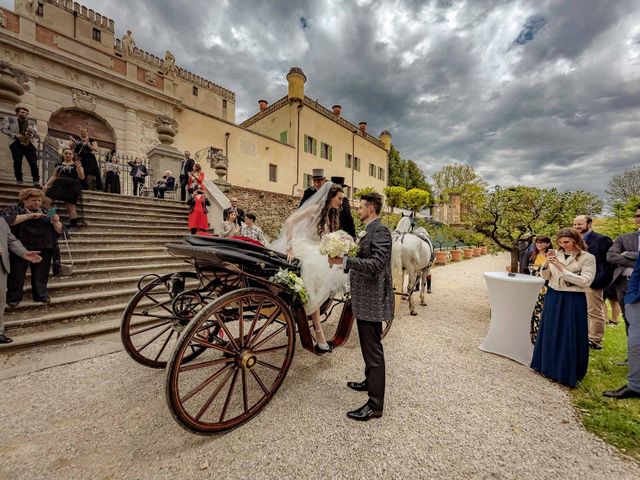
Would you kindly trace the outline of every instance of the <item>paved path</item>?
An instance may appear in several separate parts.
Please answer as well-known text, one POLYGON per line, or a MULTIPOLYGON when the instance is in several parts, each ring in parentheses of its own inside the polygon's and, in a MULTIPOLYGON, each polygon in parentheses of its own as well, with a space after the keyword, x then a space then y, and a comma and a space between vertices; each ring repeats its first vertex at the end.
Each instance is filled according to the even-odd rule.
POLYGON ((221 478, 347 478, 351 479, 416 478, 639 479, 640 468, 584 430, 572 409, 566 391, 515 362, 477 350, 487 329, 489 312, 481 271, 503 270, 507 258, 488 256, 434 270, 434 293, 428 297, 428 307, 419 307, 419 316, 398 318, 385 342, 388 375, 387 406, 384 418, 364 424, 348 421, 345 412, 364 403, 363 395, 345 388, 346 380, 360 380, 362 365, 356 338, 329 356, 317 358, 299 348, 284 385, 266 409, 250 423, 226 435, 217 438, 191 435, 175 424, 165 404, 163 372, 136 365, 121 351, 0 381, 0 478, 56 479, 221 478))

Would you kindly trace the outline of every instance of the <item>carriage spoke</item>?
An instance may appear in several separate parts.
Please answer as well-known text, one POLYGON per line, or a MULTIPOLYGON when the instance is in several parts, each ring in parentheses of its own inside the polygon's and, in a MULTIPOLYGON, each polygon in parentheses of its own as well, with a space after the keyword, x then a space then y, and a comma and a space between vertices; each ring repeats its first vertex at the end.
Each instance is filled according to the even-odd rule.
MULTIPOLYGON (((133 336, 162 326, 167 324, 171 322, 172 319, 168 319, 165 321, 161 321, 161 323, 145 327, 145 328, 138 330, 134 332, 129 331, 129 336, 133 336)), ((161 320, 153 320, 153 322, 158 322, 161 320)))
POLYGON ((269 340, 273 338, 281 332, 286 329, 286 325, 281 327, 262 340, 257 344, 253 345, 252 347, 254 350, 260 346, 261 345, 269 341, 269 340))
POLYGON ((243 402, 244 412, 246 413, 248 410, 248 399, 247 388, 246 375, 246 371, 243 367, 243 369, 241 369, 242 391, 243 395, 243 402))
POLYGON ((256 312, 253 320, 250 327, 248 334, 247 333, 247 338, 250 339, 254 331, 256 325, 259 318, 261 309, 265 299, 261 299, 256 310, 256 312))
POLYGON ((206 340, 194 336, 191 340, 193 342, 203 346, 209 348, 215 349, 227 354, 231 355, 235 355, 235 352, 231 350, 227 349, 220 345, 209 342, 206 340))
POLYGON ((225 414, 226 414, 233 392, 237 378, 238 373, 238 369, 235 369, 231 383, 223 407, 219 420, 220 423, 223 422, 225 414))
POLYGON ((221 358, 214 360, 199 363, 195 364, 191 364, 181 365, 179 371, 182 372, 206 367, 216 365, 222 363, 230 363, 234 359, 225 357, 226 358, 221 358))
POLYGON ((262 360, 258 360, 257 363, 258 364, 276 371, 280 373, 282 369, 262 360))
POLYGON ((214 312, 214 317, 215 315, 216 320, 227 336, 229 340, 233 345, 236 350, 236 351, 240 349, 233 336, 226 326, 224 321, 219 317, 217 312, 214 312))
POLYGON ((252 375, 263 391, 265 395, 269 395, 269 391, 260 378, 254 370, 249 370, 252 375))
POLYGON ((156 356, 155 355, 154 361, 158 361, 159 358, 162 353, 166 347, 169 341, 175 332, 172 330, 170 333, 169 337, 168 335, 167 337, 159 351, 156 356))
POLYGON ((244 345, 243 333, 244 313, 244 307, 243 309, 244 304, 243 302, 239 302, 239 309, 238 326, 239 336, 239 346, 241 349, 244 345))
POLYGON ((172 328, 170 324, 168 327, 163 330, 144 344, 141 348, 137 349, 139 353, 140 352, 145 348, 152 343, 158 338, 172 328))
POLYGON ((256 348, 255 342, 258 340, 261 335, 274 320, 280 315, 281 311, 280 307, 276 306, 276 308, 267 320, 264 325, 260 328, 258 332, 247 347, 256 348))
POLYGON ((232 374, 232 370, 230 370, 212 394, 207 400, 195 417, 196 420, 199 420, 209 407, 215 398, 220 392, 232 374))
POLYGON ((253 350, 254 354, 264 353, 268 352, 275 351, 288 348, 290 346, 287 344, 279 346, 271 347, 263 349, 253 350))
POLYGON ((214 373, 214 374, 209 377, 200 384, 187 393, 185 396, 180 399, 183 404, 190 399, 204 388, 210 384, 220 375, 227 369, 232 365, 225 365, 214 373))
POLYGON ((155 303, 156 304, 148 307, 151 308, 157 308, 159 307, 165 310, 169 313, 173 314, 173 313, 170 308, 166 308, 166 305, 172 303, 173 299, 167 300, 169 301, 159 302, 152 297, 147 293, 146 292, 144 296, 151 300, 151 301, 155 303))

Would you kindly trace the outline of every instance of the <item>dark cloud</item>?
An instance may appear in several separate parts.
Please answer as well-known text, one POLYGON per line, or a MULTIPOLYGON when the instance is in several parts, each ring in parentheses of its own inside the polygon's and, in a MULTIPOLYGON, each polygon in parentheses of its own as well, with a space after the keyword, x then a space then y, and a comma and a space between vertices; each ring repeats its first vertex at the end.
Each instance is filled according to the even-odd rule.
POLYGON ((167 48, 175 53, 179 65, 237 92, 237 121, 254 114, 260 97, 272 102, 286 93, 285 73, 294 65, 302 67, 308 78, 306 93, 328 106, 341 103, 345 117, 354 122, 366 120, 373 134, 388 128, 402 155, 415 160, 430 174, 446 163, 462 162, 474 165, 490 184, 509 183, 587 189, 603 195, 608 177, 640 162, 640 4, 635 0, 429 0, 357 0, 349 3, 336 0, 299 1, 267 0, 248 2, 189 0, 84 0, 87 5, 116 20, 118 35, 131 28, 140 47, 161 56, 167 48))

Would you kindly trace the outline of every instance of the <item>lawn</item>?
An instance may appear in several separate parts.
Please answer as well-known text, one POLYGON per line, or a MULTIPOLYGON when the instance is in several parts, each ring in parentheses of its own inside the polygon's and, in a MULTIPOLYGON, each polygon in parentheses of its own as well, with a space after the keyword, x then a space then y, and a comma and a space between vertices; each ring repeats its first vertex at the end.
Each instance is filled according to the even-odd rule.
POLYGON ((590 350, 590 359, 588 373, 577 389, 572 390, 573 402, 580 412, 583 423, 587 429, 607 442, 619 448, 629 455, 640 461, 640 399, 615 400, 602 397, 602 391, 616 389, 627 383, 627 367, 615 365, 626 358, 626 337, 622 318, 619 326, 607 326, 603 344, 604 349, 600 351, 590 350))

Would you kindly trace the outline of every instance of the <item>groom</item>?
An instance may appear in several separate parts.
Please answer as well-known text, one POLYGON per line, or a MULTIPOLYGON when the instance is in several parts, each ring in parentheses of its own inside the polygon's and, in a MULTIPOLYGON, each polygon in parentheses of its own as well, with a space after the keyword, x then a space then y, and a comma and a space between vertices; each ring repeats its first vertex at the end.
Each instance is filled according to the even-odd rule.
POLYGON ((366 224, 365 236, 360 235, 359 252, 357 257, 329 258, 330 264, 341 264, 350 274, 351 295, 353 311, 357 321, 360 343, 365 365, 365 380, 361 382, 347 382, 349 387, 357 391, 368 391, 369 397, 368 402, 360 408, 346 413, 349 418, 362 421, 381 417, 383 412, 385 383, 385 367, 383 347, 381 341, 382 325, 384 321, 392 320, 394 313, 394 297, 391 272, 391 262, 392 240, 390 232, 381 222, 379 218, 382 206, 382 195, 375 193, 361 195, 358 212, 360 220, 366 224))

